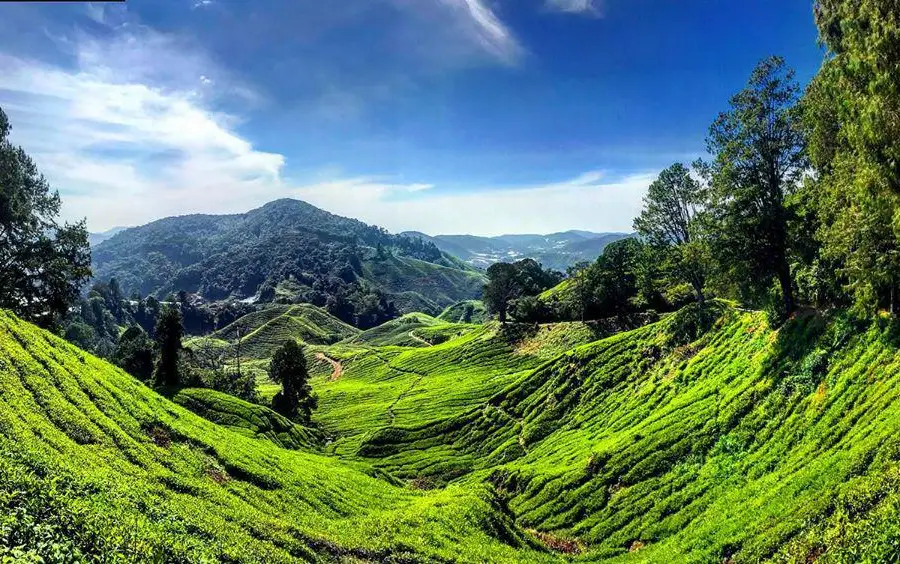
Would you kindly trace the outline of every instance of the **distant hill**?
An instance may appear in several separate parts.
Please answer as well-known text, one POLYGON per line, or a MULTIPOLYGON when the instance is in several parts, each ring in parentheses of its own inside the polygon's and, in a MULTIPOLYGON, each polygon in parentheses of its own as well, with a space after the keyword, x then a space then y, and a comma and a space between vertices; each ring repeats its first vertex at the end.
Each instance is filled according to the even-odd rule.
POLYGON ((323 307, 344 321, 371 327, 399 314, 414 310, 437 314, 454 302, 478 297, 485 278, 480 272, 443 252, 431 242, 390 234, 384 229, 330 213, 298 200, 282 199, 240 215, 194 215, 165 218, 143 226, 129 228, 98 244, 93 250, 94 277, 104 281, 115 276, 125 291, 160 297, 182 290, 209 300, 244 300, 264 302, 309 303, 323 307))
POLYGON ((115 227, 106 231, 94 233, 89 233, 88 240, 91 247, 94 247, 118 234, 128 228, 126 227, 115 227))
POLYGON ((442 251, 478 268, 485 268, 497 262, 532 258, 542 263, 544 267, 563 270, 581 261, 593 261, 601 254, 607 245, 633 235, 624 233, 598 233, 580 230, 572 230, 548 235, 530 234, 513 234, 494 237, 482 237, 470 235, 444 235, 430 236, 420 232, 406 232, 402 234, 412 238, 419 238, 434 245, 442 251))

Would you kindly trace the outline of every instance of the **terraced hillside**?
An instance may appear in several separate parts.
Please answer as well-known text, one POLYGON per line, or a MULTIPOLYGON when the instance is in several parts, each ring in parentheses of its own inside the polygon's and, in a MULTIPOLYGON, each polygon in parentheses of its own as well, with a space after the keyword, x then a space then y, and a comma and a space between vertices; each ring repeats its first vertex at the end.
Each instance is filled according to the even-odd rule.
POLYGON ((489 316, 483 302, 479 300, 466 300, 447 307, 437 318, 441 320, 454 323, 483 323, 489 320, 489 316))
POLYGON ((514 526, 489 489, 457 486, 438 492, 413 491, 376 478, 368 465, 349 463, 305 451, 286 450, 216 425, 161 397, 121 371, 0 310, 0 558, 16 561, 78 561, 84 553, 112 562, 184 561, 277 562, 312 560, 422 560, 515 561, 553 558, 535 540, 514 526))
MULTIPOLYGON (((900 326, 884 318, 860 326, 841 316, 804 312, 774 332, 763 315, 719 304, 702 315, 690 308, 635 330, 599 338, 590 328, 471 326, 434 347, 344 342, 317 350, 343 368, 336 379, 328 361, 315 364, 314 387, 321 400, 315 419, 332 442, 318 454, 315 439, 280 449, 265 428, 234 420, 221 427, 171 403, 114 368, 5 313, 0 320, 0 549, 48 554, 48 537, 64 548, 142 561, 157 556, 182 560, 283 561, 298 559, 445 561, 638 561, 642 562, 889 561, 898 557, 900 490, 900 326)), ((229 407, 206 415, 246 411, 229 407)))
POLYGON ((269 359, 276 349, 289 339, 300 340, 312 344, 330 344, 360 334, 359 330, 341 321, 319 308, 308 304, 298 305, 273 305, 251 314, 242 317, 233 323, 212 334, 210 338, 232 343, 241 341, 241 355, 248 359, 269 359))
MULTIPOLYGON (((373 387, 360 385, 356 402, 349 384, 341 390, 341 401, 327 400, 319 415, 328 426, 346 416, 345 406, 358 405, 353 417, 372 427, 356 455, 396 477, 424 486, 492 484, 520 525, 558 543, 565 540, 588 560, 685 561, 859 561, 864 555, 873 562, 896 557, 900 431, 900 364, 898 327, 884 320, 858 328, 842 317, 828 319, 808 311, 777 332, 770 329, 763 314, 724 310, 713 328, 696 340, 697 320, 688 310, 646 327, 575 348, 533 369, 500 378, 501 390, 480 402, 477 391, 454 403, 443 396, 467 379, 479 380, 480 353, 453 342, 441 346, 448 352, 437 365, 429 365, 424 355, 436 349, 408 351, 391 358, 386 369, 363 357, 353 360, 345 374, 385 387, 392 378, 391 362, 415 374, 416 402, 403 419, 385 419, 382 406, 368 400, 373 387), (456 347, 467 351, 462 360, 449 354, 456 347)), ((522 368, 537 363, 527 351, 502 351, 494 345, 498 358, 522 358, 522 368)))

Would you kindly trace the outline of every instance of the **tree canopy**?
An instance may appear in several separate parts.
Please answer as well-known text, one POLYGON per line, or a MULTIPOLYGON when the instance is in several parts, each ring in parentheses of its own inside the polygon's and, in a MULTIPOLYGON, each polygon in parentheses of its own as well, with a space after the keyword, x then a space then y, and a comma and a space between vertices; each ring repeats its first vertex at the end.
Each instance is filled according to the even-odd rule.
POLYGON ((83 284, 90 276, 90 250, 84 221, 73 224, 60 224, 58 220, 62 203, 58 192, 52 190, 35 163, 23 148, 13 145, 8 138, 11 128, 7 115, 0 108, 0 307, 8 308, 20 316, 44 326, 54 326, 76 299, 83 284))
POLYGON ((288 340, 276 351, 271 360, 268 373, 271 380, 281 385, 283 389, 273 398, 272 405, 274 410, 291 419, 306 423, 310 423, 312 411, 317 407, 318 402, 309 383, 309 377, 303 347, 294 340, 288 340))

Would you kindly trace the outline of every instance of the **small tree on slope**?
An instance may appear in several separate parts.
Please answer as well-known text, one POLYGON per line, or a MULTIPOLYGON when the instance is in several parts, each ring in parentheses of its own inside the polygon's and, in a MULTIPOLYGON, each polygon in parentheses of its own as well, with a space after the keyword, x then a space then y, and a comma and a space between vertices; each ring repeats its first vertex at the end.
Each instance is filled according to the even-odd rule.
POLYGON ((270 363, 269 370, 269 376, 273 382, 281 384, 282 390, 273 399, 272 404, 273 410, 293 420, 305 423, 310 423, 312 411, 317 407, 317 397, 312 393, 303 348, 296 341, 288 340, 276 351, 270 363))
POLYGON ((181 381, 179 361, 182 348, 183 326, 180 312, 177 308, 167 307, 162 311, 155 327, 154 338, 159 355, 154 372, 154 378, 157 386, 177 387, 181 381))

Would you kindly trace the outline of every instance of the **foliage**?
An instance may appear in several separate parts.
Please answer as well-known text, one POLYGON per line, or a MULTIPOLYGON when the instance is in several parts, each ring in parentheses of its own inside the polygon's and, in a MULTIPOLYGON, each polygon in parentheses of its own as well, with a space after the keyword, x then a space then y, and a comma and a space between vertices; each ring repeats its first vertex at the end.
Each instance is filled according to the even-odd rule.
POLYGON ((317 406, 317 399, 309 383, 309 379, 303 347, 293 340, 288 340, 274 353, 269 368, 269 378, 274 382, 281 385, 282 389, 274 398, 272 404, 275 411, 290 419, 308 423, 311 419, 312 412, 317 406))
POLYGON ((714 159, 707 172, 710 183, 709 224, 711 248, 721 271, 738 287, 743 297, 757 301, 766 294, 773 279, 779 282, 785 311, 792 312, 795 307, 794 291, 790 268, 791 243, 788 238, 791 217, 785 201, 797 188, 801 177, 807 168, 804 133, 800 125, 799 88, 795 82, 794 74, 778 56, 761 61, 751 75, 747 87, 732 98, 730 110, 719 115, 710 128, 707 145, 714 159))
POLYGON ((157 386, 176 387, 182 383, 183 369, 181 361, 183 330, 181 314, 178 309, 170 307, 162 310, 154 331, 154 338, 157 351, 157 359, 153 376, 157 386))
POLYGON ((638 233, 647 240, 663 259, 665 270, 672 276, 671 286, 676 286, 680 283, 688 283, 693 288, 697 301, 702 303, 705 299, 704 290, 711 266, 708 245, 705 240, 699 215, 705 208, 708 196, 703 185, 691 176, 690 172, 682 163, 676 163, 661 173, 657 180, 651 184, 644 199, 644 207, 639 217, 635 219, 634 226, 638 233))
MULTIPOLYGON (((521 297, 526 298, 536 296, 560 283, 563 278, 563 274, 553 270, 544 270, 542 266, 532 259, 524 259, 514 263, 495 263, 487 269, 488 282, 483 288, 483 302, 489 312, 497 314, 501 323, 505 323, 507 319, 507 314, 513 301, 521 297)), ((518 310, 525 311, 529 307, 523 304, 518 310)))
POLYGON ((895 311, 900 270, 900 201, 900 182, 896 167, 900 150, 897 94, 900 83, 895 70, 900 57, 896 47, 899 25, 894 3, 877 0, 860 1, 828 0, 817 3, 816 16, 821 38, 832 53, 810 86, 805 99, 806 120, 810 139, 810 157, 817 174, 811 188, 820 218, 818 236, 822 243, 822 259, 832 272, 837 286, 847 294, 858 312, 869 314, 882 307, 895 311))
POLYGON ((84 221, 74 224, 60 225, 57 220, 62 205, 58 192, 53 191, 29 155, 20 147, 14 146, 9 139, 11 128, 6 114, 0 108, 0 307, 11 309, 23 317, 37 322, 46 327, 54 326, 76 299, 83 283, 91 276, 90 253, 84 221))
POLYGON ((124 332, 120 338, 113 357, 113 362, 132 376, 144 382, 150 382, 154 372, 154 357, 153 344, 145 332, 139 327, 131 327, 124 332))

